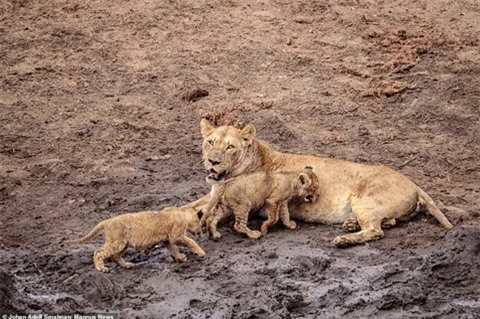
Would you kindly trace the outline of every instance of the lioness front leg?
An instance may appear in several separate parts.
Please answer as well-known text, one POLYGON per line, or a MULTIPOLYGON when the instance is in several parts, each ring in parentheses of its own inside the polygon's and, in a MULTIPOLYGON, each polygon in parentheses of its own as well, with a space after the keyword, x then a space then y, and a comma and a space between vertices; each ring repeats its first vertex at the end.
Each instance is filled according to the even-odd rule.
POLYGON ((192 239, 187 236, 188 235, 184 235, 177 241, 180 243, 182 243, 189 248, 192 252, 201 257, 204 257, 206 254, 204 250, 192 239))
POLYGON ((268 230, 268 228, 277 223, 279 218, 279 212, 280 208, 278 204, 276 203, 268 202, 267 200, 267 220, 263 223, 261 227, 261 231, 262 235, 266 234, 268 230))
POLYGON ((285 226, 289 229, 293 230, 294 229, 298 226, 297 225, 294 221, 290 220, 290 214, 288 208, 288 201, 286 201, 281 205, 280 210, 280 218, 285 226))
POLYGON ((175 243, 168 241, 166 244, 167 249, 174 260, 175 261, 179 262, 183 262, 187 260, 187 258, 185 254, 179 252, 179 250, 175 243))

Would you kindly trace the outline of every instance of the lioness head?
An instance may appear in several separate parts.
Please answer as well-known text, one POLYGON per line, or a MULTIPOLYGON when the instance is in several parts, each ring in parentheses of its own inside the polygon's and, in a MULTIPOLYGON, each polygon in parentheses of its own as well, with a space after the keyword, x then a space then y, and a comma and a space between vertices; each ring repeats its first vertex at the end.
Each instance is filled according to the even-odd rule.
POLYGON ((256 132, 254 126, 249 124, 240 130, 230 126, 213 127, 207 120, 202 119, 201 124, 201 131, 203 138, 202 150, 204 165, 207 171, 207 181, 213 182, 217 181, 244 173, 245 169, 243 168, 245 156, 249 150, 256 132))
POLYGON ((316 200, 319 184, 317 175, 313 171, 313 167, 307 166, 299 173, 298 177, 300 186, 299 190, 300 196, 304 198, 305 201, 311 203, 316 200))

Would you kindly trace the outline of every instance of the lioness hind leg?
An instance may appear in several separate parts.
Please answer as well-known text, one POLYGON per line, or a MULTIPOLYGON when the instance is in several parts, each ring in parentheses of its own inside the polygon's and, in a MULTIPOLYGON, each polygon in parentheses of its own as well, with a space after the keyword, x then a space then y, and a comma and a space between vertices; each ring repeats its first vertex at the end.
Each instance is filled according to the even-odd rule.
POLYGON ((185 254, 180 253, 178 248, 175 244, 170 241, 166 244, 167 249, 174 260, 174 261, 179 262, 183 262, 187 260, 187 258, 185 254))
POLYGON ((127 269, 129 269, 134 267, 134 264, 130 262, 127 262, 122 258, 120 254, 116 254, 111 256, 112 260, 116 263, 121 267, 127 269))
POLYGON ((296 228, 298 226, 297 225, 294 221, 290 220, 290 214, 288 208, 288 202, 285 202, 281 205, 280 210, 280 218, 282 221, 282 222, 287 228, 292 230, 296 228))
POLYGON ((274 225, 278 222, 279 216, 279 212, 280 208, 277 203, 275 203, 267 202, 267 220, 263 223, 261 227, 261 231, 262 235, 263 235, 267 234, 268 228, 274 225))
POLYGON ((245 234, 250 238, 254 239, 258 239, 261 235, 261 231, 253 231, 247 227, 249 209, 244 207, 239 207, 234 210, 235 220, 234 228, 237 232, 245 234))
POLYGON ((188 247, 192 252, 201 257, 204 257, 206 254, 204 250, 192 239, 187 236, 188 235, 184 235, 177 241, 188 247))
POLYGON ((370 220, 359 220, 359 223, 362 230, 351 234, 336 237, 333 242, 337 247, 341 248, 356 244, 364 243, 365 242, 382 238, 384 234, 381 228, 381 221, 374 219, 370 220))

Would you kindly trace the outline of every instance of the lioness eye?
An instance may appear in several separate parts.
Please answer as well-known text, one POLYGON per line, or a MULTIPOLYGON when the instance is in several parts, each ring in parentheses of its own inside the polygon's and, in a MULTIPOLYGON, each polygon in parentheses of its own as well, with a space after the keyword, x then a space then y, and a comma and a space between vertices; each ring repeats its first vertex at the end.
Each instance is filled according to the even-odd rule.
POLYGON ((235 147, 236 146, 229 144, 231 145, 228 145, 226 149, 229 150, 230 149, 234 149, 235 147))
POLYGON ((209 145, 213 146, 214 145, 214 141, 213 140, 209 140, 208 143, 209 145))

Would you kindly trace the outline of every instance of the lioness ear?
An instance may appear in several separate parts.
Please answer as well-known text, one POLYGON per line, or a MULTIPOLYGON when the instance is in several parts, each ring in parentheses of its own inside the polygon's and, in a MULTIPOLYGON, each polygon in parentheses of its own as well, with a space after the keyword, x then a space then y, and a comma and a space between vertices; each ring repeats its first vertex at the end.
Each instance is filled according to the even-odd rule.
POLYGON ((211 125, 210 124, 206 119, 202 119, 200 123, 202 137, 205 138, 211 134, 214 130, 215 128, 211 125))
POLYGON ((302 185, 306 185, 307 184, 309 185, 311 183, 310 179, 307 174, 303 173, 300 173, 299 175, 299 179, 302 185))
POLYGON ((241 130, 240 134, 243 139, 248 142, 251 142, 251 139, 255 136, 256 132, 256 130, 254 126, 250 124, 248 124, 241 130))

